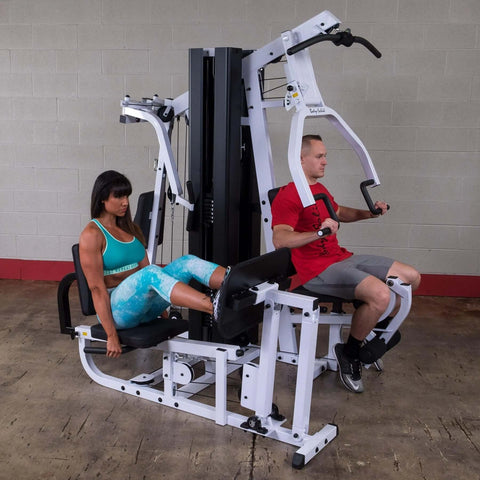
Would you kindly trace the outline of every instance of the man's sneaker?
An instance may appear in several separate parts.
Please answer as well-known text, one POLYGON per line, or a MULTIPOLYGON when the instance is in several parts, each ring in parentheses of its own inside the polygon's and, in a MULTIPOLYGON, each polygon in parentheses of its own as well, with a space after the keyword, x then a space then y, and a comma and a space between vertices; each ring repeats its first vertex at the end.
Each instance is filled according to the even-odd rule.
POLYGON ((354 359, 352 360, 347 357, 344 352, 344 344, 340 343, 337 343, 334 348, 335 357, 339 366, 339 375, 342 382, 347 389, 355 393, 362 393, 364 390, 363 383, 361 377, 361 363, 359 359, 354 359))
POLYGON ((225 280, 229 274, 231 269, 230 265, 226 268, 226 272, 224 278, 220 287, 214 295, 212 300, 213 308, 213 320, 218 323, 218 321, 220 317, 222 312, 221 312, 223 304, 222 298, 223 292, 223 287, 225 280))

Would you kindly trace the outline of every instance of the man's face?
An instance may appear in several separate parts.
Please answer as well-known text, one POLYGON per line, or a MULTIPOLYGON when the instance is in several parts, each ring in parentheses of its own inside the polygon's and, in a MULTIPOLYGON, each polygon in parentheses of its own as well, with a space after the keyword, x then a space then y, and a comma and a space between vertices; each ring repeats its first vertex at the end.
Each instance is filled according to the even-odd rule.
POLYGON ((302 150, 301 155, 301 164, 306 177, 309 184, 314 184, 318 179, 323 177, 325 173, 325 168, 327 164, 327 158, 326 160, 327 152, 323 141, 313 140, 310 143, 310 147, 302 150))

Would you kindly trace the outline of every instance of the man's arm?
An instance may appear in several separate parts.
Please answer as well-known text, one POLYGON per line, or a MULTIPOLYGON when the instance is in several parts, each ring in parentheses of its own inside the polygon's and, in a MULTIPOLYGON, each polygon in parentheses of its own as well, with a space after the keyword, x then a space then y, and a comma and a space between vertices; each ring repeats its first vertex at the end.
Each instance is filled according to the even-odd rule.
MULTIPOLYGON (((336 213, 338 218, 339 218, 340 222, 348 223, 372 218, 376 218, 378 215, 372 214, 369 210, 365 210, 348 207, 340 205, 336 213)), ((385 202, 377 201, 375 204, 375 208, 380 208, 382 211, 381 215, 386 214, 388 206, 385 202)))
MULTIPOLYGON (((319 239, 318 231, 317 230, 309 232, 296 232, 290 225, 280 224, 273 227, 273 243, 276 249, 283 248, 281 247, 296 248, 301 247, 319 239)), ((321 224, 320 229, 326 228, 330 228, 333 235, 338 231, 338 224, 335 220, 328 218, 321 224)))

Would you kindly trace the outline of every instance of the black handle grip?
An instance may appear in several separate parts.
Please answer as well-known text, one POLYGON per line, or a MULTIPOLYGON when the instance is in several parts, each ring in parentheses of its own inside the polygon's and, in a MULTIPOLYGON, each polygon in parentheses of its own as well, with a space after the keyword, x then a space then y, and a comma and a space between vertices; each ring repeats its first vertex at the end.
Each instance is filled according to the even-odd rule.
MULTIPOLYGON (((324 193, 319 193, 314 195, 314 199, 323 201, 331 218, 337 222, 340 226, 340 223, 332 204, 329 197, 324 193)), ((332 233, 331 229, 328 227, 324 227, 326 228, 320 229, 317 233, 319 237, 322 237, 328 235, 332 233)))
POLYGON ((302 50, 322 41, 333 41, 334 35, 326 34, 320 34, 310 38, 291 47, 287 49, 287 54, 292 55, 297 53, 302 50))
POLYGON ((320 229, 317 233, 319 237, 322 237, 328 235, 332 233, 331 229, 328 227, 324 227, 326 228, 320 229))
MULTIPOLYGON (((369 179, 362 182, 361 181, 360 188, 363 196, 371 213, 375 215, 379 215, 383 212, 381 208, 375 208, 374 204, 367 189, 367 187, 375 183, 373 179, 369 179)), ((390 209, 390 205, 387 204, 387 210, 390 209)))
MULTIPOLYGON (((107 351, 108 350, 104 347, 94 347, 90 346, 88 347, 84 347, 84 353, 89 354, 101 354, 106 355, 107 351)), ((133 350, 135 350, 135 347, 123 346, 122 349, 122 354, 127 353, 133 350)))
POLYGON ((358 43, 364 46, 374 55, 378 58, 382 56, 381 52, 368 41, 362 37, 354 36, 348 30, 334 34, 320 34, 304 41, 287 49, 287 54, 292 55, 319 42, 327 41, 331 41, 337 46, 343 45, 344 46, 349 47, 354 43, 358 43))
POLYGON ((331 218, 337 222, 338 223, 340 223, 332 204, 329 197, 324 193, 314 194, 314 199, 317 200, 322 200, 324 203, 331 218))
POLYGON ((370 42, 362 37, 355 36, 354 39, 354 43, 358 43, 364 46, 377 58, 381 58, 382 55, 380 51, 370 42))

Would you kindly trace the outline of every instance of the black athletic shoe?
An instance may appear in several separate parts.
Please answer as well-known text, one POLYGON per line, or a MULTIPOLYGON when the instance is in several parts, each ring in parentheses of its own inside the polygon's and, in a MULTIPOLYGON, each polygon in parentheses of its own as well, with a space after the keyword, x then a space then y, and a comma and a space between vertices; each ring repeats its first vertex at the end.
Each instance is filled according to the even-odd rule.
POLYGON ((361 376, 362 368, 361 363, 359 359, 354 359, 352 360, 344 354, 344 344, 340 343, 337 343, 334 348, 335 355, 339 368, 339 375, 342 382, 347 389, 355 393, 362 393, 364 390, 363 384, 361 376))

